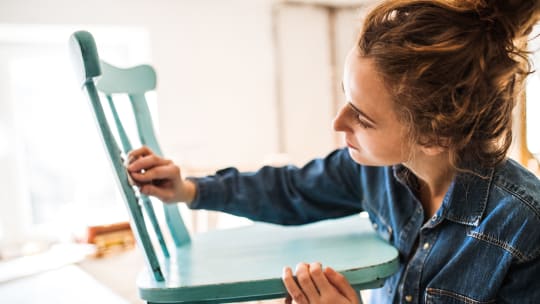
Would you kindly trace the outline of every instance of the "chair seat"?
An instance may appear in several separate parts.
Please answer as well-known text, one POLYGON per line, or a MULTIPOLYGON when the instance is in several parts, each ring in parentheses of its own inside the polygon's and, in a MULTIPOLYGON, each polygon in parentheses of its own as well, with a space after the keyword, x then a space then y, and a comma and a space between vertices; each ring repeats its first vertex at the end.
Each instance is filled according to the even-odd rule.
POLYGON ((190 302, 219 303, 276 298, 284 296, 286 292, 281 280, 281 272, 284 266, 294 267, 298 262, 320 262, 325 266, 329 266, 344 274, 354 287, 360 289, 381 287, 385 279, 398 270, 398 251, 375 234, 368 219, 356 215, 340 219, 330 220, 299 226, 282 226, 262 223, 240 228, 215 231, 194 235, 191 244, 176 248, 169 259, 162 260, 165 282, 156 282, 148 271, 142 272, 138 279, 138 286, 141 298, 149 302, 162 303, 183 303, 190 302))

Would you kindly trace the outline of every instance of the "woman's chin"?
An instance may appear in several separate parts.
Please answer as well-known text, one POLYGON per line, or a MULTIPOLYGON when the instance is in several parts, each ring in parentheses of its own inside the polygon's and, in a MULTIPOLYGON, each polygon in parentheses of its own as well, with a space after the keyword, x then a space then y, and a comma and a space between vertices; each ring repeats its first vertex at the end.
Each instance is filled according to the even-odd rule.
POLYGON ((368 161, 362 155, 358 149, 350 147, 348 147, 348 151, 350 156, 357 164, 364 165, 370 165, 368 161))
POLYGON ((375 160, 367 158, 361 151, 355 148, 348 147, 348 152, 351 157, 357 164, 365 166, 386 166, 387 164, 379 162, 375 160))

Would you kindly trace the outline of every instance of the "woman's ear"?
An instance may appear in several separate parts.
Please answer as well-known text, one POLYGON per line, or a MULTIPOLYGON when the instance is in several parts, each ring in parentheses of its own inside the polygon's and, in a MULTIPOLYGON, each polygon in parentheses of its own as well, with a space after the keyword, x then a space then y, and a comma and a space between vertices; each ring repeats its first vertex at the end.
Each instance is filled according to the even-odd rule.
POLYGON ((447 148, 443 147, 436 145, 438 146, 421 146, 421 151, 425 154, 429 156, 435 156, 447 151, 447 148))
POLYGON ((422 145, 420 146, 420 150, 425 154, 429 156, 436 156, 440 154, 448 151, 448 148, 450 144, 450 140, 447 138, 438 138, 436 144, 422 145))

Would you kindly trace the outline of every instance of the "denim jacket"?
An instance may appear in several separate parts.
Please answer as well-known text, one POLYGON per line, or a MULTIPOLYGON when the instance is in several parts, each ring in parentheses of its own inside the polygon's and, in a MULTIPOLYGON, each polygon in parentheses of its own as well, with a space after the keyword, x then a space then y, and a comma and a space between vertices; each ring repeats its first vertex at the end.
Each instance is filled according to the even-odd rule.
POLYGON ((396 247, 400 254, 400 270, 386 281, 384 287, 373 290, 372 303, 540 303, 540 180, 511 159, 494 168, 474 170, 479 174, 461 173, 456 175, 439 209, 433 217, 426 220, 422 206, 416 195, 414 178, 404 166, 372 167, 358 165, 350 157, 346 148, 333 152, 323 159, 313 160, 301 168, 290 166, 278 168, 266 166, 254 173, 239 173, 234 167, 219 171, 213 176, 192 179, 198 183, 197 197, 189 207, 223 211, 255 220, 287 225, 295 225, 344 216, 366 211, 377 233, 396 247))

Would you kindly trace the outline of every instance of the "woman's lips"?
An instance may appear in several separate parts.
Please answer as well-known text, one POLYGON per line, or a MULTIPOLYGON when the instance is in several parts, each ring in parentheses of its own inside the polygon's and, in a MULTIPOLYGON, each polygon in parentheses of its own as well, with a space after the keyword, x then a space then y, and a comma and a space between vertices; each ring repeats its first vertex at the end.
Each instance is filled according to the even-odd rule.
POLYGON ((357 148, 348 141, 346 141, 347 146, 350 148, 357 150, 357 148))

